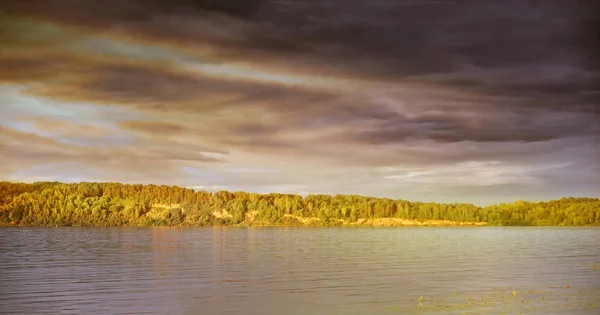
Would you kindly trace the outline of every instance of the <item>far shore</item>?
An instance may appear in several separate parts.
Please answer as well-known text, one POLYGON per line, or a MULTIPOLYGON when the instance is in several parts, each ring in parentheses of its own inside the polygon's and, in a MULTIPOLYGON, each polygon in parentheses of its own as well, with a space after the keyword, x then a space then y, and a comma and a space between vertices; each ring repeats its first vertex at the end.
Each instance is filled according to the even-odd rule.
MULTIPOLYGON (((263 224, 256 222, 244 222, 240 224, 232 225, 224 225, 220 224, 212 225, 173 225, 170 227, 413 227, 417 226, 428 227, 436 227, 469 226, 473 227, 484 226, 490 226, 485 222, 465 222, 442 220, 412 220, 397 218, 388 218, 360 219, 355 222, 351 222, 339 220, 337 224, 322 224, 320 218, 304 218, 286 215, 286 217, 292 219, 294 223, 280 224, 263 224)), ((70 227, 110 227, 101 225, 71 225, 61 224, 39 225, 21 225, 12 223, 0 223, 0 227, 57 227, 61 228, 70 227)), ((171 225, 160 225, 156 226, 140 225, 125 225, 121 227, 168 227, 171 225)))

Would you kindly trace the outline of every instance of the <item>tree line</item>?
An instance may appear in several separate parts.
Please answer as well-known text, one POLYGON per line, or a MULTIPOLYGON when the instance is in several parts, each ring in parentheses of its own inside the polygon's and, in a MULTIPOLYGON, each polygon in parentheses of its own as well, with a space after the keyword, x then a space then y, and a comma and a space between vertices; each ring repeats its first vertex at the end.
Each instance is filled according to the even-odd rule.
POLYGON ((520 201, 484 207, 460 203, 447 204, 428 202, 416 202, 351 195, 309 195, 304 197, 299 195, 274 193, 266 194, 221 191, 212 193, 174 186, 138 185, 115 183, 80 183, 38 182, 30 184, 22 183, 0 182, 0 224, 7 225, 36 226, 70 225, 77 226, 200 226, 233 225, 310 225, 332 226, 352 224, 369 219, 394 218, 419 221, 438 220, 461 222, 484 222, 488 225, 549 226, 573 226, 600 225, 600 198, 566 198, 545 202, 528 202, 520 201), (302 218, 315 218, 308 223, 302 218))

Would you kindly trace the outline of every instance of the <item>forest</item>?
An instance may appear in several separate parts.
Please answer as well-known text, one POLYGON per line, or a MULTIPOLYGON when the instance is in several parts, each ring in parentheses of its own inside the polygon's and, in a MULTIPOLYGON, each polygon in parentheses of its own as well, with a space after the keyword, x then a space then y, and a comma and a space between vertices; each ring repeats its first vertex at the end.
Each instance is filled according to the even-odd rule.
POLYGON ((264 194, 221 191, 212 193, 174 186, 87 182, 77 183, 39 182, 29 184, 25 183, 0 182, 0 225, 5 226, 215 226, 223 225, 260 226, 342 226, 365 225, 416 225, 459 225, 463 224, 505 226, 600 226, 600 198, 566 198, 545 202, 528 202, 520 201, 484 207, 479 207, 471 204, 420 202, 350 195, 324 195, 264 194))

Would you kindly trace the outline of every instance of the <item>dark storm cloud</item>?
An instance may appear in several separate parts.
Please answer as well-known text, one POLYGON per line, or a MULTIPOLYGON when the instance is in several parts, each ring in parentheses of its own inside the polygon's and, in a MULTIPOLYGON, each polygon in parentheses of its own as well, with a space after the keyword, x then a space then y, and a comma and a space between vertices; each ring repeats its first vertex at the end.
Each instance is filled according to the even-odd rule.
POLYGON ((73 0, 57 1, 25 6, 21 1, 7 1, 8 12, 33 14, 76 24, 100 27, 124 34, 130 34, 172 42, 214 46, 222 57, 251 62, 294 61, 286 66, 315 73, 334 73, 375 79, 427 81, 430 75, 440 75, 434 83, 485 95, 509 95, 519 99, 498 106, 517 107, 539 107, 550 106, 563 110, 579 110, 595 112, 598 95, 597 41, 598 7, 593 1, 567 1, 557 0, 535 1, 382 1, 178 1, 170 2, 148 1, 106 1, 95 3, 73 0), (523 82, 517 78, 525 72, 530 73, 531 81, 523 82), (505 71, 513 73, 512 77, 506 76, 505 71))
MULTIPOLYGON (((185 124, 139 122, 123 124, 124 128, 153 134, 210 133, 214 138, 221 137, 226 144, 259 146, 258 142, 265 142, 264 146, 283 148, 295 147, 292 143, 273 140, 271 136, 282 131, 306 128, 340 126, 341 132, 322 139, 371 145, 392 144, 418 139, 429 139, 441 142, 475 141, 480 142, 531 142, 578 136, 597 131, 598 123, 594 116, 586 115, 576 111, 559 114, 549 110, 526 111, 515 107, 509 97, 505 103, 479 104, 467 111, 439 110, 432 113, 425 112, 409 115, 389 106, 374 103, 370 98, 361 95, 348 99, 331 92, 313 91, 276 84, 211 78, 185 72, 166 64, 151 65, 107 59, 61 56, 34 56, 2 58, 9 67, 3 79, 8 81, 45 82, 43 86, 30 89, 31 93, 66 100, 87 101, 118 105, 125 104, 149 112, 194 113, 243 110, 260 110, 266 114, 275 115, 276 119, 266 119, 269 123, 260 123, 261 116, 244 118, 258 120, 254 122, 236 119, 205 123, 203 128, 190 123, 185 124)), ((438 100, 442 110, 448 100, 438 100)))
POLYGON ((43 82, 44 86, 34 89, 31 93, 62 99, 82 100, 110 104, 131 104, 142 109, 155 110, 168 110, 188 112, 204 109, 218 109, 227 106, 237 106, 250 104, 276 111, 294 111, 299 106, 308 106, 323 101, 332 100, 335 96, 330 93, 308 90, 276 84, 213 78, 182 71, 168 64, 162 63, 148 64, 123 60, 66 55, 46 55, 35 54, 26 56, 0 55, 1 72, 0 79, 5 82, 17 82, 26 83, 43 82))
POLYGON ((596 118, 582 114, 561 115, 553 113, 533 112, 528 115, 519 115, 509 112, 498 111, 489 113, 480 113, 465 116, 451 113, 431 114, 425 114, 414 117, 408 117, 397 114, 392 115, 388 114, 385 118, 378 117, 377 122, 370 128, 351 132, 343 136, 352 140, 372 144, 401 143, 408 140, 427 139, 448 143, 464 141, 485 142, 529 142, 546 141, 566 137, 573 137, 586 135, 590 132, 595 132, 594 128, 598 126, 596 118))
MULTIPOLYGON (((571 172, 570 168, 546 169, 544 165, 562 165, 571 160, 582 169, 596 170, 598 153, 600 82, 599 18, 598 3, 584 0, 496 1, 477 0, 451 1, 400 0, 262 1, 164 1, 4 0, 0 7, 9 21, 0 21, 0 74, 1 84, 27 86, 23 94, 63 103, 80 102, 136 114, 129 117, 105 123, 132 142, 130 149, 121 147, 108 150, 74 147, 53 139, 36 138, 40 146, 16 146, 18 139, 30 137, 16 132, 10 146, 11 170, 46 161, 73 160, 92 165, 94 158, 103 159, 102 169, 146 168, 158 170, 152 159, 170 166, 164 169, 176 175, 181 165, 219 161, 231 168, 267 168, 288 162, 286 175, 267 177, 259 183, 298 184, 281 179, 293 177, 303 184, 323 181, 323 188, 335 180, 392 191, 399 189, 388 182, 376 185, 387 170, 367 179, 356 171, 382 167, 429 168, 427 186, 441 180, 448 185, 491 185, 512 193, 522 171, 531 183, 558 181, 562 176, 541 176, 550 172, 571 172), (306 169, 332 168, 331 174, 307 173, 306 169), (454 168, 459 167, 461 182, 456 184, 454 168), (17 156, 28 156, 32 159, 21 163, 17 156), (468 184, 471 175, 477 179, 468 184)), ((573 174, 565 185, 597 187, 598 179, 573 174)), ((235 179, 236 185, 253 184, 245 174, 235 179)), ((473 189, 449 191, 467 195, 473 189)), ((34 103, 35 110, 45 106, 34 103)))
POLYGON ((200 42, 207 39, 203 36, 220 36, 203 33, 200 29, 162 25, 162 32, 153 23, 165 16, 179 17, 183 20, 194 17, 221 23, 223 44, 264 51, 310 53, 314 58, 339 59, 338 63, 344 63, 353 58, 360 70, 373 71, 378 74, 388 74, 393 77, 414 74, 449 72, 466 65, 488 68, 530 64, 552 59, 566 53, 565 46, 578 43, 572 36, 589 30, 580 30, 587 2, 552 0, 531 2, 514 0, 501 2, 483 1, 380 1, 185 1, 162 2, 156 1, 106 1, 94 4, 76 0, 43 1, 36 6, 16 1, 8 1, 9 11, 33 13, 82 25, 112 25, 126 31, 147 32, 146 35, 200 42), (229 38, 223 34, 237 35, 229 31, 237 31, 239 36, 229 38), (277 30, 271 34, 259 31, 267 29, 277 30), (221 20, 228 17, 232 20, 221 20))

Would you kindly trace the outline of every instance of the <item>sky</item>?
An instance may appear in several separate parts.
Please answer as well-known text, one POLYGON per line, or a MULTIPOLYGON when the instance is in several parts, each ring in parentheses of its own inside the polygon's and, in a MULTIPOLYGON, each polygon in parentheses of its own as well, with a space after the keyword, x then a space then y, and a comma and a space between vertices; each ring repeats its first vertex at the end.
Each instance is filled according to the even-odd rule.
POLYGON ((184 0, 166 1, 4 0, 0 4, 0 180, 32 182, 51 180, 67 182, 90 181, 177 185, 212 191, 218 190, 312 194, 355 194, 420 201, 467 202, 482 205, 519 200, 545 200, 571 196, 600 197, 600 6, 593 1, 525 0, 486 1, 366 0, 287 1, 283 0, 184 0))

